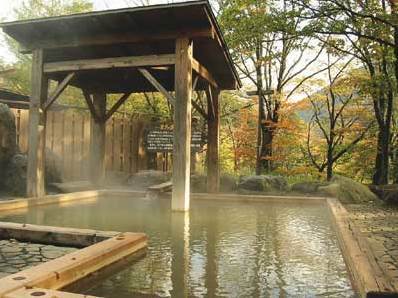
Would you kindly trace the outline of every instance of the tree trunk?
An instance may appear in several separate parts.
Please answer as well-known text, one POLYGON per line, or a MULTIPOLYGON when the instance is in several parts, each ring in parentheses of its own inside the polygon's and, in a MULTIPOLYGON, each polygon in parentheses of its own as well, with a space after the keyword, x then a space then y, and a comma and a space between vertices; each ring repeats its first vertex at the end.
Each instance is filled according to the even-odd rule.
POLYGON ((377 140, 377 151, 375 167, 375 172, 373 178, 373 184, 377 185, 388 184, 388 178, 389 156, 389 152, 390 134, 389 127, 384 126, 380 126, 378 135, 377 140))
POLYGON ((272 156, 273 140, 274 136, 273 131, 273 127, 269 124, 262 124, 262 137, 261 158, 261 169, 268 173, 272 171, 272 162, 271 158, 272 156))
POLYGON ((327 181, 330 181, 332 179, 333 175, 333 152, 332 145, 328 145, 327 160, 327 181))

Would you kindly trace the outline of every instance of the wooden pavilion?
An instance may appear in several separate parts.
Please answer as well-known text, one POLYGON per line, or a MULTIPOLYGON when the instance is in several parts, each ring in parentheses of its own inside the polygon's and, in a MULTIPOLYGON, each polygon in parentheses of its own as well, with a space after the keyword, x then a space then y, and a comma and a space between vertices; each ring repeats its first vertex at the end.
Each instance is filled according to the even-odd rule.
POLYGON ((32 90, 30 106, 27 195, 31 197, 40 197, 45 195, 44 182, 44 164, 46 117, 46 112, 68 85, 80 88, 83 93, 91 114, 90 171, 93 182, 100 184, 105 175, 105 123, 112 115, 129 97, 132 93, 153 91, 162 93, 174 108, 174 129, 172 210, 189 210, 191 115, 191 105, 208 121, 208 171, 207 183, 209 192, 217 192, 219 188, 219 94, 222 89, 232 90, 240 86, 240 81, 234 68, 221 32, 208 2, 202 0, 182 3, 139 7, 111 10, 12 22, 1 24, 3 31, 20 43, 22 52, 33 54, 32 77, 32 90), (206 112, 191 98, 194 90, 205 90, 208 103, 206 112), (122 94, 119 100, 108 111, 106 107, 107 94, 122 94), (48 94, 48 80, 54 80, 59 83, 52 93, 48 94))

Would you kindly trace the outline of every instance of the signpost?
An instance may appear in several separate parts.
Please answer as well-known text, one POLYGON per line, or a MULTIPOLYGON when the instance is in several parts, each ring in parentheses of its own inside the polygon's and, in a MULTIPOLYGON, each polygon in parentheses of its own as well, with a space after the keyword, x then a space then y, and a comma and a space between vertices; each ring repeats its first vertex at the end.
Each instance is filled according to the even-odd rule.
MULTIPOLYGON (((173 152, 173 130, 159 129, 153 129, 148 132, 146 138, 146 148, 148 152, 173 152)), ((201 131, 193 131, 191 137, 191 150, 195 152, 199 152, 203 146, 205 142, 203 135, 201 131)))

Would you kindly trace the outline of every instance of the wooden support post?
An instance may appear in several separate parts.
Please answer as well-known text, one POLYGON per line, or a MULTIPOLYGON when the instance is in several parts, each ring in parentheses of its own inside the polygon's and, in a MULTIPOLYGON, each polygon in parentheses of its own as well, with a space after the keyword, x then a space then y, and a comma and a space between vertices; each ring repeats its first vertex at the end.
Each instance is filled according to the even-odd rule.
POLYGON ((206 91, 209 113, 208 122, 208 134, 207 157, 207 189, 209 193, 214 193, 219 191, 220 181, 219 156, 219 124, 220 120, 219 109, 219 90, 212 88, 207 93, 206 91), (212 106, 214 114, 210 112, 212 106))
POLYGON ((39 49, 33 51, 32 68, 32 89, 29 113, 28 165, 27 170, 27 197, 41 197, 45 195, 45 137, 46 113, 43 106, 47 99, 48 91, 48 79, 43 72, 44 58, 43 50, 39 49))
POLYGON ((96 116, 91 115, 90 147, 90 178, 91 182, 97 186, 100 186, 103 182, 105 178, 105 127, 106 123, 105 119, 106 113, 106 93, 93 93, 93 102, 92 102, 95 113, 96 116))
POLYGON ((192 42, 186 38, 181 38, 176 40, 176 53, 175 76, 175 98, 176 102, 174 112, 174 133, 173 156, 173 171, 172 211, 185 211, 189 210, 190 196, 190 154, 191 132, 191 108, 192 86, 192 42))

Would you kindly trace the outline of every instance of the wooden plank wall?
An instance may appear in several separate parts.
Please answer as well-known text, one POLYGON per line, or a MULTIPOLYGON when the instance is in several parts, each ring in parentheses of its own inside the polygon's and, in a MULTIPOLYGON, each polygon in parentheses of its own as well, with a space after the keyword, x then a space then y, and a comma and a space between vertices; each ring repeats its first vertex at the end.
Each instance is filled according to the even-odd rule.
MULTIPOLYGON (((49 151, 54 153, 59 157, 61 170, 65 181, 83 180, 88 179, 89 159, 88 160, 90 135, 90 117, 88 112, 84 110, 69 109, 60 111, 49 111, 47 116, 46 146, 49 151)), ((147 121, 141 117, 119 114, 115 114, 115 116, 108 120, 106 127, 106 171, 119 171, 131 173, 147 169, 147 161, 146 152, 144 146, 144 131, 147 126, 147 121)), ((28 126, 29 110, 23 110, 13 109, 16 118, 17 138, 17 143, 21 152, 26 154, 28 147, 28 126)))

